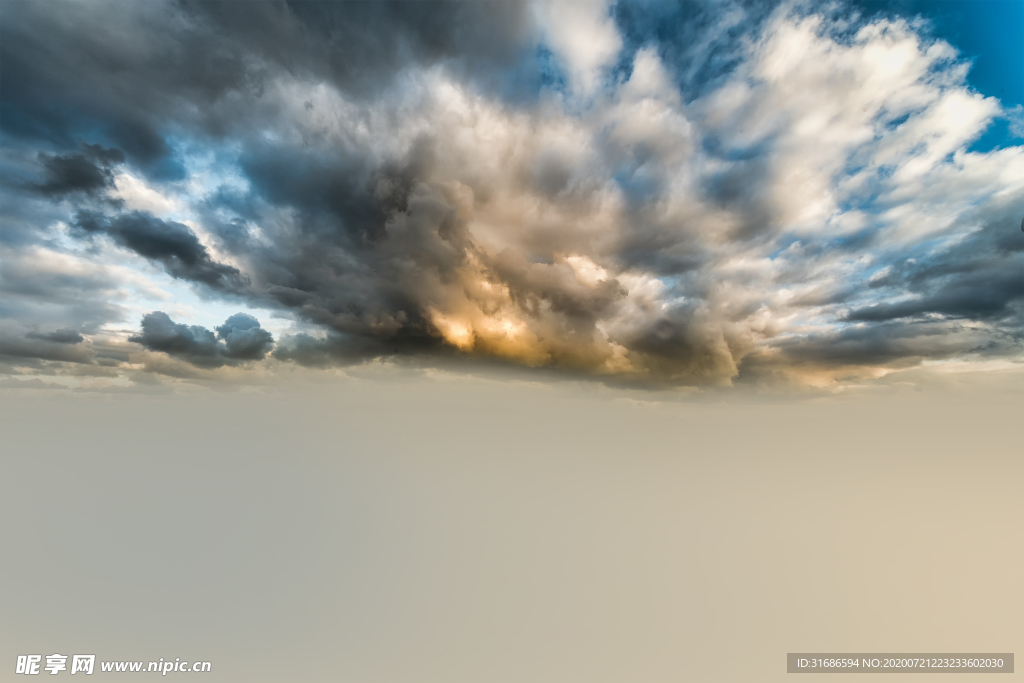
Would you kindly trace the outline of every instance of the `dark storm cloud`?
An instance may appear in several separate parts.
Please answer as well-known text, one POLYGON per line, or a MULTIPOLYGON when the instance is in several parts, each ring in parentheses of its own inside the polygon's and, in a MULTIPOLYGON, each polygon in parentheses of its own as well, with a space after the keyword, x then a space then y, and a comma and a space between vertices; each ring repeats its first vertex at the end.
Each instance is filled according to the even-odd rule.
POLYGON ((5 76, 0 114, 6 134, 70 149, 77 138, 97 137, 125 151, 128 160, 155 178, 180 178, 183 170, 167 138, 171 126, 190 123, 219 136, 248 118, 251 110, 240 103, 262 97, 268 80, 282 72, 311 81, 326 80, 350 93, 365 96, 374 94, 406 65, 456 60, 465 71, 485 77, 495 64, 518 60, 530 19, 522 2, 479 3, 465 2, 252 2, 103 2, 92 4, 60 3, 60 11, 35 3, 5 2, 0 30, 0 58, 5 76))
POLYGON ((40 153, 39 158, 45 169, 46 177, 45 183, 38 185, 36 189, 45 196, 58 197, 77 192, 92 194, 112 187, 114 174, 112 166, 125 161, 124 153, 117 149, 106 149, 99 145, 84 144, 80 152, 69 154, 63 156, 40 153))
POLYGON ((801 338, 784 340, 776 344, 771 353, 755 352, 745 359, 737 379, 740 384, 784 380, 798 370, 808 375, 835 375, 861 379, 873 376, 869 369, 884 368, 888 370, 912 368, 928 361, 963 359, 1012 357, 1024 351, 1024 335, 1011 328, 997 328, 951 321, 919 320, 853 325, 836 331, 807 335, 801 338))
POLYGON ((905 318, 915 318, 932 314, 953 318, 980 320, 998 320, 1015 315, 1013 303, 1024 299, 1024 280, 1021 269, 1021 257, 1024 253, 1024 241, 1013 234, 1014 216, 1009 210, 993 212, 989 223, 949 248, 940 251, 921 254, 915 258, 903 259, 884 276, 870 284, 875 288, 888 288, 913 297, 901 301, 877 303, 857 308, 847 314, 846 319, 855 322, 882 322, 905 318))
POLYGON ((970 343, 957 339, 950 333, 958 329, 954 324, 923 322, 904 324, 895 321, 879 325, 853 326, 834 332, 818 335, 810 335, 806 338, 780 344, 779 349, 785 353, 790 362, 817 363, 823 365, 882 365, 894 363, 915 364, 924 358, 947 358, 967 350, 970 343))
POLYGON ((184 2, 181 6, 186 13, 209 22, 219 34, 234 42, 243 53, 258 54, 269 62, 316 80, 326 80, 357 96, 373 96, 407 64, 428 65, 441 61, 455 61, 457 67, 484 80, 499 67, 515 63, 521 56, 530 27, 527 4, 520 1, 485 3, 455 1, 423 2, 358 1, 341 3, 299 2, 251 2, 240 5, 236 3, 184 2))
POLYGON ((460 218, 443 193, 421 184, 410 188, 409 161, 357 181, 346 172, 344 159, 309 169, 309 159, 294 159, 299 169, 289 175, 289 158, 285 156, 282 166, 265 178, 257 171, 258 188, 267 187, 266 199, 298 210, 298 229, 274 234, 274 249, 254 247, 247 258, 264 283, 257 296, 264 302, 292 308, 308 321, 331 328, 343 335, 367 336, 366 343, 351 344, 361 354, 370 349, 411 349, 437 346, 438 336, 423 318, 419 298, 439 281, 456 277, 453 271, 475 249, 460 218))
POLYGON ((319 239, 355 250, 381 238, 385 215, 373 194, 371 183, 372 173, 365 161, 352 155, 323 153, 281 145, 265 146, 255 143, 241 159, 241 165, 258 196, 271 204, 295 208, 304 214, 307 229, 319 239))
POLYGON ((940 287, 925 297, 904 302, 876 304, 855 310, 846 316, 847 320, 857 322, 876 322, 934 314, 958 318, 965 318, 982 320, 1001 316, 1006 313, 1008 304, 1012 301, 1024 297, 1024 283, 1017 272, 998 273, 995 277, 987 273, 974 273, 958 277, 940 287))
POLYGON ((216 79, 217 63, 211 52, 212 43, 192 40, 166 4, 134 5, 130 3, 87 6, 63 2, 59 11, 32 3, 4 3, 0 35, 0 58, 4 65, 4 97, 0 107, 6 133, 17 138, 70 149, 78 139, 93 138, 126 151, 128 160, 155 172, 171 152, 159 129, 165 115, 173 108, 176 94, 187 92, 212 97, 237 81, 239 77, 216 79), (211 66, 205 73, 188 74, 165 66, 191 56, 197 59, 207 58, 211 66))
POLYGON ((273 336, 261 328, 259 322, 252 316, 242 313, 231 316, 224 324, 216 328, 216 333, 201 326, 191 326, 175 323, 165 312, 157 311, 143 316, 141 334, 132 337, 128 340, 137 343, 152 351, 164 352, 173 357, 181 359, 199 367, 214 368, 246 361, 263 359, 273 346, 273 336))
POLYGON ((236 268, 213 261, 208 252, 188 226, 172 221, 161 220, 148 213, 136 211, 109 217, 90 211, 82 211, 77 215, 75 227, 86 234, 102 233, 109 236, 117 243, 151 260, 161 263, 173 277, 204 284, 216 289, 229 292, 243 291, 248 284, 246 278, 236 268))

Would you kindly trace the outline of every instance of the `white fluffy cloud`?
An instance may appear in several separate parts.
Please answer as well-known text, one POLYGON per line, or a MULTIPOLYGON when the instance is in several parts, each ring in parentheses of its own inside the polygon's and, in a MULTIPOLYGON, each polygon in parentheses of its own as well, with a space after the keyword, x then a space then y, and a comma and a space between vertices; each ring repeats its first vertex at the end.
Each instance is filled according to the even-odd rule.
POLYGON ((584 96, 592 95, 600 85, 604 72, 613 62, 622 48, 623 42, 618 30, 610 15, 609 3, 604 0, 541 0, 533 4, 533 11, 541 30, 543 40, 560 61, 568 73, 571 87, 574 92, 584 96))

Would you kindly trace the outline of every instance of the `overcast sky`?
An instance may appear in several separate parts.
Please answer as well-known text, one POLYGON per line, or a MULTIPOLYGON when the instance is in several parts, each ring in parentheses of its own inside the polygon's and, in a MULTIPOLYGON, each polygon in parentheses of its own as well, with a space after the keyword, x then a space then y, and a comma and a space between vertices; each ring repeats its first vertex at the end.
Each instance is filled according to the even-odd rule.
POLYGON ((967 363, 990 368, 1020 367, 1024 296, 1024 167, 1021 48, 1002 28, 1024 22, 1018 2, 910 4, 499 2, 424 3, 92 2, 9 2, 2 3, 0 116, 3 230, 0 368, 12 386, 144 389, 183 382, 261 384, 301 367, 329 370, 376 362, 476 373, 486 367, 523 368, 527 376, 588 378, 611 385, 659 387, 795 386, 835 389, 915 368, 967 363))

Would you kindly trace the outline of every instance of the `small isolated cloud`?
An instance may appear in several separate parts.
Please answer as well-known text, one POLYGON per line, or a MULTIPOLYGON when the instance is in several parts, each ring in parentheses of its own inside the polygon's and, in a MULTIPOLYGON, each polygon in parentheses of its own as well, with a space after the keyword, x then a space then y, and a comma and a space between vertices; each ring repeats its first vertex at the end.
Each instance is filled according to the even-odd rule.
POLYGON ((1024 138, 1024 105, 1018 105, 1004 110, 1004 115, 1007 119, 1009 123, 1009 130, 1011 134, 1018 138, 1024 138))
POLYGON ((257 318, 244 313, 238 313, 228 318, 225 323, 216 328, 218 338, 224 341, 226 348, 226 357, 241 360, 259 360, 265 357, 273 345, 273 337, 269 332, 261 328, 257 318))
POLYGON ((202 326, 192 326, 176 323, 164 312, 157 311, 143 316, 141 333, 128 339, 133 342, 140 344, 149 350, 162 352, 202 368, 215 368, 247 361, 263 359, 275 344, 272 335, 261 327, 256 318, 243 313, 233 315, 222 325, 216 328, 216 333, 202 326))

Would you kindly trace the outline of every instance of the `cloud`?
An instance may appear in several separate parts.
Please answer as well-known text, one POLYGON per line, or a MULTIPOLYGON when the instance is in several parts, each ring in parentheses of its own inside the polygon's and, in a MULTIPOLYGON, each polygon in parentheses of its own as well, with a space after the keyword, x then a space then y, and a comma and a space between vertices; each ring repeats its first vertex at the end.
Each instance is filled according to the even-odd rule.
POLYGON ((238 313, 228 318, 223 325, 216 327, 217 337, 225 342, 226 350, 225 356, 232 359, 247 360, 258 360, 263 359, 273 345, 273 337, 268 331, 261 329, 259 322, 255 317, 244 313, 238 313))
POLYGON ((82 145, 82 151, 64 156, 40 153, 39 158, 45 169, 46 182, 36 187, 40 193, 53 197, 78 192, 94 194, 102 190, 109 189, 113 184, 114 173, 111 166, 125 161, 124 153, 116 149, 106 149, 99 145, 87 145, 82 145))
POLYGON ((1008 120, 1009 130, 1011 134, 1018 138, 1024 138, 1024 105, 1017 105, 1011 108, 1004 109, 1003 113, 1004 117, 1008 120))
POLYGON ((149 350, 161 352, 203 368, 215 368, 240 362, 263 359, 273 346, 273 336, 261 328, 259 322, 252 316, 242 313, 231 316, 224 324, 216 328, 216 333, 201 326, 191 326, 175 323, 165 312, 157 311, 143 316, 141 334, 129 338, 129 341, 140 344, 149 350))
POLYGON ((1024 328, 1019 206, 1024 202, 1024 147, 968 151, 990 122, 1010 111, 968 86, 968 64, 920 24, 895 17, 864 19, 842 5, 784 4, 765 10, 736 4, 568 3, 184 3, 72 6, 58 15, 24 3, 7 9, 0 30, 0 125, 11 144, 2 157, 20 183, 3 187, 20 235, 5 254, 4 287, 14 295, 0 312, 20 326, 19 339, 52 354, 60 342, 25 330, 98 330, 125 316, 114 260, 135 253, 195 290, 196 305, 248 305, 291 321, 278 342, 251 317, 239 314, 215 330, 175 323, 166 312, 148 313, 135 340, 149 350, 207 369, 267 358, 313 366, 346 365, 376 358, 408 359, 421 364, 491 361, 644 385, 718 385, 762 381, 826 383, 859 372, 870 377, 938 358, 1018 357, 1024 328))
POLYGON ((31 332, 25 335, 28 338, 54 342, 62 344, 77 344, 84 341, 84 336, 73 330, 62 329, 49 333, 45 333, 31 332))
POLYGON ((558 0, 534 3, 534 10, 546 43, 562 62, 569 75, 573 90, 585 96, 593 94, 599 84, 603 70, 612 64, 622 46, 622 38, 610 14, 608 3, 590 0, 558 0))
POLYGON ((137 211, 110 217, 83 210, 76 215, 75 227, 86 234, 102 233, 108 235, 117 243, 147 258, 160 263, 175 277, 200 283, 225 291, 237 291, 245 289, 247 282, 245 277, 235 268, 212 260, 206 247, 202 245, 189 227, 180 223, 158 219, 147 212, 137 211))
POLYGON ((36 327, 65 328, 94 331, 107 322, 119 320, 125 311, 123 305, 123 274, 116 267, 75 254, 55 249, 32 245, 18 250, 8 249, 0 251, 3 266, 0 270, 0 318, 22 328, 31 329, 36 327))
POLYGON ((91 363, 94 359, 94 354, 91 348, 78 342, 69 343, 41 336, 34 336, 30 334, 20 337, 13 337, 5 335, 0 338, 0 354, 7 363, 14 359, 36 359, 74 363, 91 363))
POLYGON ((53 383, 44 382, 37 378, 21 380, 13 378, 2 378, 0 381, 0 388, 7 389, 38 389, 42 390, 67 389, 64 385, 53 383))

